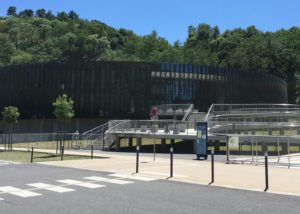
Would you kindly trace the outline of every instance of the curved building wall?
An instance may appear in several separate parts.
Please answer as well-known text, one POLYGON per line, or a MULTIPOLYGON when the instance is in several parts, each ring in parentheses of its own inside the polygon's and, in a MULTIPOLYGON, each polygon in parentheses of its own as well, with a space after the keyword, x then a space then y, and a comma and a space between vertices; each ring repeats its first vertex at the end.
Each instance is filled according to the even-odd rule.
POLYGON ((196 110, 206 111, 212 103, 287 103, 287 86, 285 81, 269 75, 253 72, 222 68, 196 65, 138 62, 106 62, 84 61, 76 61, 72 62, 57 62, 10 66, 0 68, 0 108, 10 105, 18 106, 23 118, 53 118, 53 110, 52 103, 59 94, 65 93, 72 97, 75 103, 76 117, 128 118, 148 118, 149 107, 154 104, 177 103, 194 103, 196 110))
POLYGON ((207 111, 212 103, 226 103, 231 104, 254 103, 287 103, 287 85, 285 81, 279 78, 269 75, 255 72, 209 66, 181 64, 172 64, 162 63, 159 71, 152 72, 152 95, 157 102, 166 103, 194 103, 196 108, 201 111, 207 111))

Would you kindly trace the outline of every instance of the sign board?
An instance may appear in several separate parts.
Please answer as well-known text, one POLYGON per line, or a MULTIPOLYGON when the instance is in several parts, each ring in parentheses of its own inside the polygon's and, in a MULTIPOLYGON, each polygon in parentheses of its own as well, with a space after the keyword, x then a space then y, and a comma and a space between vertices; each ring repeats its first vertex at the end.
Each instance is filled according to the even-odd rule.
POLYGON ((207 123, 205 122, 198 122, 197 125, 197 133, 196 146, 196 150, 197 158, 202 157, 206 158, 207 156, 207 123))
POLYGON ((228 140, 228 144, 230 149, 238 149, 239 147, 239 137, 237 136, 233 137, 230 137, 228 140))

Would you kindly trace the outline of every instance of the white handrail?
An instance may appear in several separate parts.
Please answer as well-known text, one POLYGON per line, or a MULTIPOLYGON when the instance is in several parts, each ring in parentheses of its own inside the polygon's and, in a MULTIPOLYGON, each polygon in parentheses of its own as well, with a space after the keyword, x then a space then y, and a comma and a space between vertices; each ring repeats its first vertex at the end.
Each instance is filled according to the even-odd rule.
POLYGON ((192 103, 186 112, 182 120, 182 122, 186 121, 186 120, 189 115, 193 110, 194 109, 194 105, 192 103))

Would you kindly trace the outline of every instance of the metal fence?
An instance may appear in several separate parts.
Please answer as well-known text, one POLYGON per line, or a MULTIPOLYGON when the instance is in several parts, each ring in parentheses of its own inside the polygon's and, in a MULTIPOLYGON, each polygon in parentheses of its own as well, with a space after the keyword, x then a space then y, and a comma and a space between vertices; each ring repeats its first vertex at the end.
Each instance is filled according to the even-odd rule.
POLYGON ((153 133, 158 132, 156 133, 173 134, 179 134, 181 133, 187 135, 196 135, 195 131, 196 123, 195 121, 189 121, 167 120, 113 120, 109 122, 108 134, 109 133, 114 133, 121 132, 126 133, 124 132, 135 133, 139 132, 142 133, 153 133))
POLYGON ((300 105, 288 104, 212 104, 208 112, 205 120, 208 121, 246 121, 244 122, 252 121, 255 119, 261 122, 266 122, 270 121, 270 118, 274 120, 282 122, 287 121, 287 118, 293 118, 296 120, 300 120, 299 115, 300 117, 300 105))
POLYGON ((227 114, 231 114, 243 112, 247 113, 256 112, 265 112, 276 111, 280 112, 293 111, 300 111, 300 105, 290 104, 212 104, 208 112, 208 114, 214 115, 227 114))
POLYGON ((290 122, 225 122, 221 121, 223 122, 209 122, 209 130, 211 134, 225 133, 228 134, 238 134, 261 135, 282 135, 280 136, 296 135, 300 133, 300 122, 294 122, 296 123, 290 122))
POLYGON ((282 104, 213 104, 210 108, 205 120, 209 123, 208 124, 210 134, 224 133, 229 134, 238 134, 261 135, 279 135, 283 136, 290 135, 296 135, 300 133, 300 105, 282 104))
POLYGON ((290 167, 300 167, 300 136, 292 136, 288 137, 284 136, 261 136, 239 135, 228 135, 226 145, 227 163, 241 163, 260 164, 264 164, 264 152, 267 151, 270 156, 269 160, 269 164, 290 167), (230 138, 236 138, 238 142, 238 146, 230 146, 229 142, 230 138))
POLYGON ((171 115, 175 114, 183 115, 188 111, 192 104, 162 104, 164 105, 160 105, 156 106, 158 110, 158 113, 162 115, 164 114, 171 115))
MULTIPOLYGON (((8 134, 0 134, 0 146, 4 148, 22 148, 29 149, 33 147, 43 149, 59 149, 63 144, 65 149, 85 149, 89 147, 96 142, 92 139, 88 139, 89 135, 76 133, 17 133, 12 135, 10 140, 8 134)), ((93 134, 96 138, 102 136, 102 135, 93 134)))

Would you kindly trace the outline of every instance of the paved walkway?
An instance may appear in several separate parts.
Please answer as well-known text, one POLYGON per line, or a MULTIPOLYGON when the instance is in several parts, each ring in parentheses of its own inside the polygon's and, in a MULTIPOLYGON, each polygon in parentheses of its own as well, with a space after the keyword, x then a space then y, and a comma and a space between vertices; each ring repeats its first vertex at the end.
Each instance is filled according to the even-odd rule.
MULTIPOLYGON (((154 162, 152 156, 140 154, 139 174, 145 176, 156 178, 163 179, 207 185, 211 182, 211 161, 203 161, 183 159, 176 159, 176 153, 174 156, 174 178, 169 178, 170 174, 170 160, 166 156, 157 158, 154 162)), ((215 162, 215 182, 210 185, 249 190, 260 191, 264 191, 265 187, 265 170, 263 165, 239 164, 227 164, 220 162, 215 162)), ((136 159, 135 154, 126 154, 114 152, 101 152, 95 151, 94 156, 101 157, 100 159, 86 160, 57 161, 53 162, 42 162, 41 164, 92 170, 107 172, 130 174, 135 173, 136 159)), ((289 168, 285 167, 281 168, 273 166, 269 166, 269 188, 268 192, 300 196, 300 169, 289 168)), ((65 154, 83 155, 90 156, 89 151, 82 151, 66 150, 65 154)), ((55 150, 35 149, 36 152, 44 152, 55 153, 55 150)), ((23 151, 28 149, 19 149, 23 151)))
MULTIPOLYGON (((176 181, 207 185, 211 182, 211 161, 204 161, 180 159, 176 159, 176 153, 174 156, 174 178, 169 178, 170 163, 168 158, 157 158, 153 162, 153 157, 140 155, 140 163, 139 174, 143 176, 176 181)), ((260 165, 257 166, 248 164, 227 164, 219 162, 215 162, 215 182, 210 185, 249 190, 260 191, 264 191, 265 187, 265 181, 264 166, 260 165)), ((101 157, 103 158, 90 160, 89 159, 83 160, 62 161, 50 162, 43 162, 42 164, 92 170, 127 174, 131 174, 135 173, 136 159, 135 154, 129 155, 125 155, 118 153, 95 152, 95 156, 101 157)), ((300 169, 292 169, 269 166, 269 188, 268 192, 274 193, 294 195, 300 196, 300 169)), ((80 151, 65 151, 65 154, 72 154, 89 155, 89 153, 80 151)), ((51 150, 47 150, 47 152, 54 152, 51 150)), ((46 151, 44 150, 36 150, 39 151, 46 151)))

